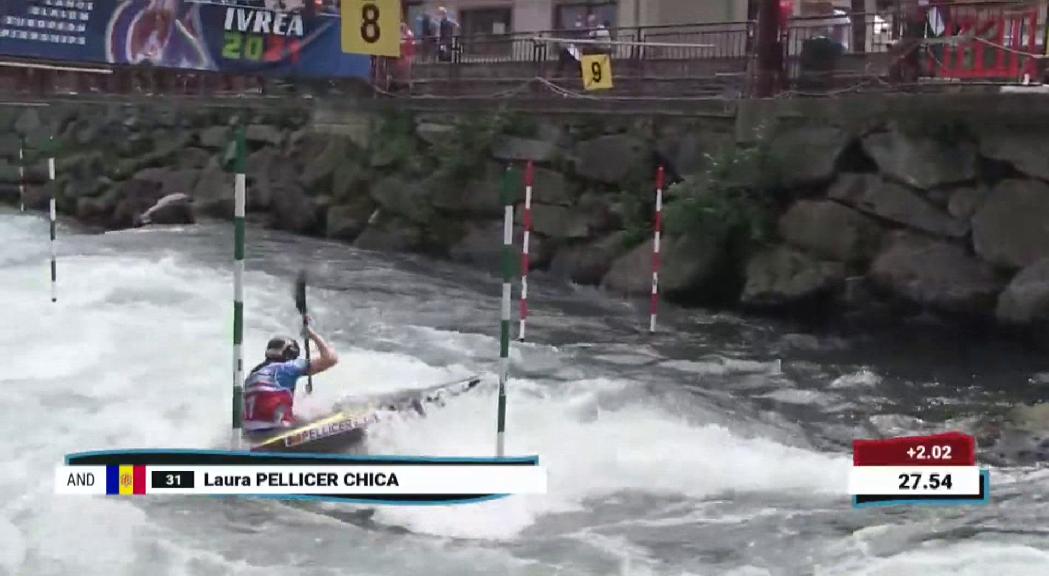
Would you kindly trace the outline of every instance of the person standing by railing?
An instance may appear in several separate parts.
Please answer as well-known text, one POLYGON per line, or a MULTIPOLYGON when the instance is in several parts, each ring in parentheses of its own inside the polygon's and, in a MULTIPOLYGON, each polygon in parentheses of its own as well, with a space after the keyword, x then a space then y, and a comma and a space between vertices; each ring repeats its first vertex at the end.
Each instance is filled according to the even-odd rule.
POLYGON ((424 9, 417 18, 417 25, 415 35, 420 48, 421 56, 424 61, 430 61, 437 45, 437 37, 434 20, 429 11, 424 9))
MULTIPOLYGON (((556 76, 562 76, 565 66, 572 66, 578 68, 581 58, 581 53, 578 46, 574 43, 562 43, 560 48, 558 65, 556 76)), ((584 38, 588 36, 584 26, 582 15, 577 15, 572 29, 558 32, 557 34, 571 39, 584 38)))
POLYGON ((438 44, 439 60, 443 62, 450 62, 452 59, 452 54, 454 39, 458 33, 459 25, 449 15, 446 7, 440 5, 438 12, 440 18, 438 22, 438 44))

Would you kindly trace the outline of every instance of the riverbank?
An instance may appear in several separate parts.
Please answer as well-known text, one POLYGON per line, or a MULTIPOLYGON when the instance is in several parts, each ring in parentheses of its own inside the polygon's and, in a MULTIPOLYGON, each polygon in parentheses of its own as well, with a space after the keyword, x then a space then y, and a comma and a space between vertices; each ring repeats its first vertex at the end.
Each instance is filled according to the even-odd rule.
MULTIPOLYGON (((655 167, 665 165, 668 178, 661 284, 665 299, 686 305, 735 308, 766 314, 889 321, 927 318, 1037 331, 1049 319, 1049 173, 1036 145, 1049 129, 1009 108, 1020 101, 1003 96, 741 103, 736 109, 694 117, 536 116, 515 114, 344 114, 338 123, 317 122, 317 111, 295 106, 237 117, 228 110, 115 106, 50 106, 48 109, 0 108, 0 195, 7 204, 18 202, 18 136, 31 148, 25 202, 29 209, 45 209, 53 192, 59 212, 103 229, 233 217, 233 125, 246 123, 249 217, 277 229, 343 241, 368 250, 415 252, 489 268, 495 273, 501 248, 501 205, 498 203, 505 168, 535 163, 531 265, 581 284, 599 285, 613 295, 646 297, 651 286, 655 167), (57 170, 54 183, 47 181, 45 149, 53 133, 57 170), (987 107, 988 98, 1009 98, 1009 106, 987 107)), ((519 206, 523 196, 519 172, 513 177, 519 206)), ((517 209, 519 243, 522 211, 517 209)))

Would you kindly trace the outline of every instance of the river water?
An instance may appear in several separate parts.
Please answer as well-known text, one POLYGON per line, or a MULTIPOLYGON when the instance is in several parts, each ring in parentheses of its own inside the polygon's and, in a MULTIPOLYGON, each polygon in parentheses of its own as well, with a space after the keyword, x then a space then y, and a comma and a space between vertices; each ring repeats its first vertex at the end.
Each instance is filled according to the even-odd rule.
MULTIPOLYGON (((530 343, 512 343, 507 454, 539 455, 549 474, 548 493, 459 506, 395 507, 194 498, 91 498, 53 495, 53 470, 69 452, 124 448, 221 448, 228 439, 232 319, 231 225, 209 224, 88 235, 59 226, 58 303, 50 303, 46 219, 0 211, 0 349, 4 350, 3 471, 0 477, 0 574, 23 575, 335 575, 848 575, 1043 575, 1049 573, 1049 470, 1032 458, 980 449, 980 459, 991 468, 992 502, 984 507, 852 509, 846 490, 852 439, 960 430, 983 435, 1015 403, 1045 398, 1049 381, 1044 360, 1017 345, 915 326, 901 326, 881 334, 811 333, 781 322, 665 307, 658 335, 645 334, 647 318, 639 305, 537 275, 532 280, 530 343)), ((489 456, 494 450, 499 302, 499 279, 469 267, 355 250, 344 245, 248 228, 245 359, 252 366, 271 333, 296 333, 291 281, 303 265, 315 280, 309 296, 318 328, 340 352, 341 364, 315 379, 315 394, 297 398, 298 412, 321 414, 338 400, 438 383, 475 373, 484 375, 484 387, 420 419, 389 420, 372 430, 366 449, 375 454, 489 456)))

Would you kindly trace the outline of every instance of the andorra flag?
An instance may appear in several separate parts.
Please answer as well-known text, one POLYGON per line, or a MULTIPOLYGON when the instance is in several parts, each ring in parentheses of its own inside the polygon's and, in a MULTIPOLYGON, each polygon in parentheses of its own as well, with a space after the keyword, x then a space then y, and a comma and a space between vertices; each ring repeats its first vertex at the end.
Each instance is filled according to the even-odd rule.
POLYGON ((145 466, 113 465, 107 465, 106 470, 106 495, 142 495, 146 493, 146 483, 145 466))

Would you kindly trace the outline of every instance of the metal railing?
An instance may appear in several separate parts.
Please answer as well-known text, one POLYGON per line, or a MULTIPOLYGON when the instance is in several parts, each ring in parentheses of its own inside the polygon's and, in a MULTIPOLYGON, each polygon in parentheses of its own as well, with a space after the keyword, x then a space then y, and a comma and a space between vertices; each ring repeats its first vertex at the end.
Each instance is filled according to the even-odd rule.
MULTIPOLYGON (((374 59, 373 85, 386 89, 390 79, 431 82, 432 94, 502 93, 515 82, 536 78, 559 81, 563 87, 579 90, 578 64, 573 60, 580 54, 599 52, 611 54, 618 78, 624 79, 611 94, 650 94, 656 92, 690 95, 706 89, 696 85, 705 79, 749 84, 756 50, 756 22, 735 22, 611 28, 606 36, 571 29, 415 39, 411 59, 374 59), (484 85, 482 89, 468 89, 470 84, 484 85)), ((781 32, 785 89, 806 78, 821 77, 828 92, 836 82, 855 82, 860 75, 877 79, 881 90, 893 82, 899 85, 942 80, 954 82, 1018 82, 1041 73, 1038 63, 1045 58, 1046 0, 965 3, 931 0, 929 6, 919 7, 911 0, 901 0, 899 7, 883 12, 792 18, 781 32), (821 43, 846 58, 823 68, 812 67, 806 47, 821 43), (910 67, 900 81, 893 68, 910 67)), ((105 65, 111 74, 0 68, 0 92, 60 93, 230 95, 348 94, 366 84, 358 80, 279 79, 113 65, 105 65)), ((736 93, 749 94, 745 86, 736 93)))

